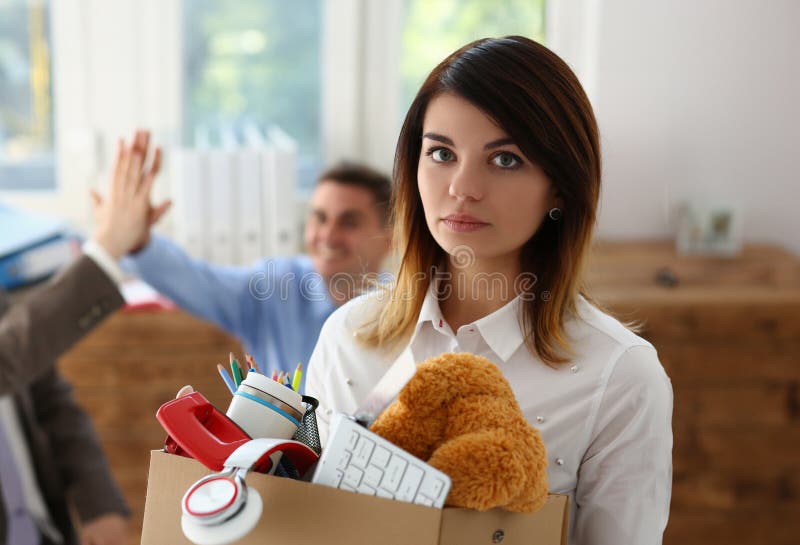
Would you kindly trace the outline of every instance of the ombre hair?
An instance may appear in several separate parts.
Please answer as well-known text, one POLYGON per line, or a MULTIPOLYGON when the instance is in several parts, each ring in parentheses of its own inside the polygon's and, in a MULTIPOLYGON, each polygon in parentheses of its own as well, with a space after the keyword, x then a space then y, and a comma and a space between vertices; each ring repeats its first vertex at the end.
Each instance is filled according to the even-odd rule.
POLYGON ((565 316, 576 311, 577 296, 583 295, 590 301, 584 282, 584 262, 591 244, 599 198, 601 174, 601 158, 597 124, 589 101, 576 76, 564 61, 544 46, 525 37, 510 36, 502 38, 479 40, 466 45, 449 56, 430 73, 413 101, 403 123, 394 160, 392 209, 395 241, 400 260, 397 278, 386 303, 375 317, 360 329, 357 336, 366 346, 388 347, 408 339, 413 332, 431 280, 430 272, 446 260, 446 252, 437 244, 427 226, 417 182, 417 170, 421 152, 424 115, 431 100, 443 93, 452 93, 468 101, 495 121, 513 140, 527 158, 542 169, 563 202, 563 215, 558 221, 546 219, 520 251, 520 271, 535 274, 536 282, 523 290, 521 326, 527 348, 548 365, 564 364, 574 355, 564 330, 565 316))

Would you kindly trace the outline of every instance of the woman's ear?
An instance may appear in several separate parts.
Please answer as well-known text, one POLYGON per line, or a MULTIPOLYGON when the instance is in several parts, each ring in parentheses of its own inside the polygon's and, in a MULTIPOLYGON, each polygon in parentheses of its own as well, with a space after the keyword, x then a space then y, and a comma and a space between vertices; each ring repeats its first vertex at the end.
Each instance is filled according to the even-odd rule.
POLYGON ((560 192, 554 184, 551 184, 550 190, 551 200, 551 204, 550 208, 556 207, 563 211, 564 207, 564 200, 560 192))

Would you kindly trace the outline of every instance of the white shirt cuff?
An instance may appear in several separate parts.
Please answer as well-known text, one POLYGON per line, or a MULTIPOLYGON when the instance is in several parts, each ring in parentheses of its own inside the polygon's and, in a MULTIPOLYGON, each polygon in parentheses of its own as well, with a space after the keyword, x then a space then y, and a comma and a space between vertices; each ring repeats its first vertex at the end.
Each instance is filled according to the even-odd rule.
POLYGON ((83 253, 93 259, 98 266, 119 286, 123 283, 125 276, 124 272, 116 260, 102 246, 92 239, 87 239, 82 246, 83 253))

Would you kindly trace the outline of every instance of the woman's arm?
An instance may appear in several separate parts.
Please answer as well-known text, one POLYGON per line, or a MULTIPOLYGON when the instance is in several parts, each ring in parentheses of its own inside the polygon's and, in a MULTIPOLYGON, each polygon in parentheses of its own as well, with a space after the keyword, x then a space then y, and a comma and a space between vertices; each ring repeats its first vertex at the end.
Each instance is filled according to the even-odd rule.
POLYGON ((612 371, 600 405, 590 444, 581 464, 575 498, 577 510, 570 542, 579 545, 618 545, 622 544, 653 545, 661 543, 669 512, 672 477, 672 433, 671 424, 673 401, 671 383, 659 361, 655 350, 649 346, 634 346, 621 355, 612 371))

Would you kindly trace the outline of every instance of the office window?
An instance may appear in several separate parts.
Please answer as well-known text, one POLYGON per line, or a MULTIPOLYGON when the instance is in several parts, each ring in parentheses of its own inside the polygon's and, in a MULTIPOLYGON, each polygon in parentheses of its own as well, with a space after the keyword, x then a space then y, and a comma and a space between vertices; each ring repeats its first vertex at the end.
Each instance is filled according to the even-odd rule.
POLYGON ((443 59, 458 48, 473 40, 486 37, 498 37, 508 35, 522 35, 544 43, 545 15, 545 0, 506 0, 502 2, 490 2, 483 0, 407 0, 406 19, 402 37, 401 75, 403 92, 402 111, 404 115, 427 74, 443 59))
POLYGON ((184 0, 184 119, 183 140, 186 145, 217 147, 232 138, 239 140, 248 128, 255 127, 263 131, 271 125, 277 125, 298 143, 298 183, 301 188, 310 186, 321 163, 320 110, 320 95, 321 0, 297 0, 293 2, 278 0, 238 0, 234 2, 221 2, 217 0, 184 0))
POLYGON ((45 0, 0 0, 0 189, 54 189, 55 183, 53 144, 53 122, 51 80, 51 58, 49 28, 49 5, 45 0))

